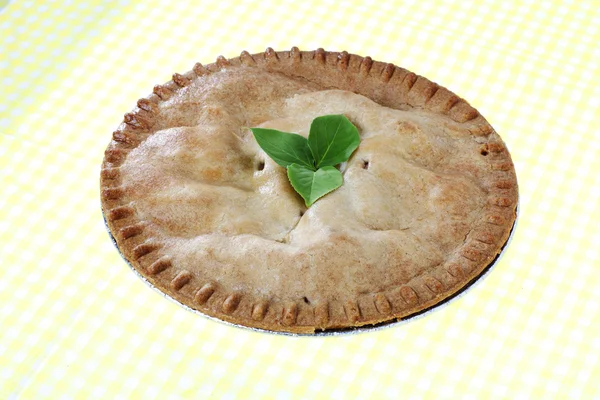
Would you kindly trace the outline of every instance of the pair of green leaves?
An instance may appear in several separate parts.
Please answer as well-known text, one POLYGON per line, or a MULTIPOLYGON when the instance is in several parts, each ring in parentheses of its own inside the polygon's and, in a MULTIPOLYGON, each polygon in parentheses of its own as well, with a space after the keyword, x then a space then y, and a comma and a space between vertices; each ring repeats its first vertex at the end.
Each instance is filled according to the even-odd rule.
POLYGON ((308 139, 298 134, 283 132, 274 129, 250 128, 259 146, 279 165, 286 168, 289 180, 293 187, 303 198, 307 207, 313 204, 316 200, 341 186, 344 180, 341 172, 334 166, 347 160, 359 145, 360 139, 357 128, 343 115, 326 115, 314 119, 311 125, 308 139))

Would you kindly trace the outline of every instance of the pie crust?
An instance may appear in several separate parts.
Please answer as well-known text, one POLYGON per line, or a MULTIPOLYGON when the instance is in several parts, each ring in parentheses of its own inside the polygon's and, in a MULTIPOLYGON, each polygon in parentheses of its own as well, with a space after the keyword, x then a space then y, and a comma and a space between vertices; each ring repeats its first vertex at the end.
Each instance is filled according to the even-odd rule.
POLYGON ((207 315, 236 324, 273 331, 303 333, 359 327, 403 319, 442 302, 476 279, 493 261, 506 243, 515 220, 518 192, 515 170, 505 144, 483 116, 465 101, 447 89, 402 68, 345 52, 301 51, 295 47, 288 51, 242 52, 239 57, 228 59, 221 56, 211 65, 196 64, 191 72, 173 75, 172 81, 154 87, 153 94, 139 100, 135 109, 126 114, 106 150, 101 172, 101 201, 106 223, 120 251, 133 267, 154 286, 181 303, 207 315), (263 126, 307 135, 311 120, 319 115, 343 113, 359 128, 362 143, 346 164, 339 166, 345 177, 342 187, 317 201, 308 210, 288 182, 285 169, 275 164, 257 145, 247 127, 263 126))

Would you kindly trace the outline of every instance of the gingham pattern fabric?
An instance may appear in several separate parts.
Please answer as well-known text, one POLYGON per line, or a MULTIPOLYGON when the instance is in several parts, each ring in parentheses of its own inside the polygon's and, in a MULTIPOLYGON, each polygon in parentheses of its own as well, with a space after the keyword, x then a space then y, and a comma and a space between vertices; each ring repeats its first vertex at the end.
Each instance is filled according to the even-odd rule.
POLYGON ((381 1, 368 4, 325 1, 277 2, 273 1, 137 2, 66 1, 40 2, 13 0, 0 11, 0 263, 0 398, 268 398, 600 398, 600 309, 600 134, 600 4, 596 1, 381 1), (122 260, 105 231, 99 205, 99 171, 104 149, 123 115, 157 83, 167 82, 173 72, 187 72, 195 62, 210 63, 220 54, 233 58, 243 50, 258 52, 267 47, 344 50, 402 66, 454 90, 481 111, 506 141, 515 162, 520 188, 520 217, 512 243, 492 272, 460 298, 420 319, 375 332, 341 337, 294 338, 242 330, 188 312, 147 287, 122 260))

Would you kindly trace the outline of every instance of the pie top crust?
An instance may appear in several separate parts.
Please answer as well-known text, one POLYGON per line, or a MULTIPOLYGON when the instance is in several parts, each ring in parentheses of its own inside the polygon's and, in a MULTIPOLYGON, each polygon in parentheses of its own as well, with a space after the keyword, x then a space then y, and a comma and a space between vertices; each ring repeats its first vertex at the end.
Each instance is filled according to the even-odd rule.
POLYGON ((303 333, 373 324, 404 318, 442 301, 464 287, 490 264, 506 242, 515 219, 518 192, 514 167, 502 139, 476 110, 449 90, 402 68, 343 52, 293 50, 276 52, 269 48, 266 52, 229 59, 219 57, 213 65, 196 64, 193 70, 155 88, 153 94, 138 101, 137 107, 124 118, 107 149, 101 171, 102 208, 111 233, 124 257, 156 287, 189 307, 232 323, 275 331, 303 333), (307 208, 288 182, 285 169, 277 165, 260 149, 247 127, 266 127, 307 135, 312 119, 325 114, 344 114, 358 127, 362 143, 341 169, 345 184, 307 208))

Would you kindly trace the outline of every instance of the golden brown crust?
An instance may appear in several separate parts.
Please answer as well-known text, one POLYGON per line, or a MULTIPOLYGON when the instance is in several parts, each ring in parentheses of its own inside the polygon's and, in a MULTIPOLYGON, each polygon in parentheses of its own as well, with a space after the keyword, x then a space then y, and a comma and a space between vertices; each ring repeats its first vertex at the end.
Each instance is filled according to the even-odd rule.
POLYGON ((244 51, 239 57, 228 59, 220 56, 215 63, 204 66, 198 63, 186 74, 174 74, 172 81, 154 87, 153 94, 138 101, 136 108, 125 115, 123 122, 113 134, 113 139, 106 150, 101 173, 101 201, 107 224, 120 250, 128 261, 156 287, 189 307, 229 322, 267 330, 310 334, 316 330, 354 327, 401 319, 423 310, 448 298, 478 276, 492 262, 506 242, 515 219, 518 191, 514 167, 506 146, 485 119, 468 103, 447 89, 402 68, 345 52, 301 51, 295 47, 288 51, 277 52, 269 47, 265 52, 252 55, 244 51), (447 116, 454 130, 470 133, 473 141, 479 144, 480 156, 487 161, 488 168, 483 170, 464 165, 465 172, 477 178, 486 189, 487 201, 483 207, 480 220, 470 226, 462 246, 428 271, 416 275, 403 285, 386 287, 378 292, 361 293, 351 299, 320 299, 316 301, 266 298, 225 287, 217 282, 200 278, 172 261, 170 254, 163 254, 164 244, 151 226, 139 218, 136 207, 122 186, 120 168, 129 153, 148 137, 157 123, 158 105, 196 80, 221 70, 250 67, 303 79, 323 88, 335 88, 361 94, 384 106, 400 110, 420 109, 447 116))

